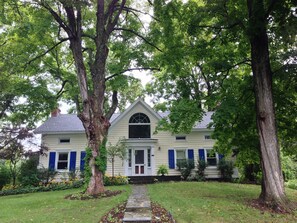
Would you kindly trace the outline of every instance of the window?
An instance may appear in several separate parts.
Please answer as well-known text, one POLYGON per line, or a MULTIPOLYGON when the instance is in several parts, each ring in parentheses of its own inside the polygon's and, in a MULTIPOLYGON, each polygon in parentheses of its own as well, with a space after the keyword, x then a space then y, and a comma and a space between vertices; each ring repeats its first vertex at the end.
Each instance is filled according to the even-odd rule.
POLYGON ((210 149, 206 150, 207 160, 207 164, 210 166, 216 166, 217 164, 217 157, 215 152, 212 151, 214 150, 208 150, 210 149))
POLYGON ((176 150, 176 164, 178 167, 179 163, 185 162, 183 161, 186 161, 187 157, 186 156, 186 150, 184 149, 182 150, 176 150))
POLYGON ((59 170, 63 170, 68 169, 68 153, 58 153, 57 169, 59 170))
POLYGON ((204 136, 205 140, 209 140, 212 139, 211 136, 212 135, 206 135, 204 136))
POLYGON ((151 149, 148 149, 147 152, 147 163, 148 167, 151 167, 151 149))
POLYGON ((70 138, 62 138, 58 141, 61 143, 70 143, 70 138))
POLYGON ((128 167, 131 167, 132 165, 132 149, 129 149, 128 152, 128 167))
POLYGON ((176 138, 175 136, 176 140, 186 140, 186 136, 176 136, 176 138))
POLYGON ((142 113, 137 113, 132 116, 131 117, 129 121, 129 138, 150 138, 151 133, 150 132, 150 120, 148 116, 142 113))

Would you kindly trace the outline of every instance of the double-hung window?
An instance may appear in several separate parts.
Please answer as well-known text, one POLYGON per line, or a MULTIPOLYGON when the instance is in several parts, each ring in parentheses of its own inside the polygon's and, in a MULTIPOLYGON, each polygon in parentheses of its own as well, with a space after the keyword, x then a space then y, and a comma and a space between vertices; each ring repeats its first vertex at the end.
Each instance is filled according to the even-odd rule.
POLYGON ((176 151, 176 165, 179 166, 179 164, 185 162, 187 158, 186 149, 178 149, 174 150, 176 151))
POLYGON ((68 161, 69 153, 67 152, 60 152, 58 153, 57 166, 57 170, 67 170, 68 168, 68 161))
POLYGON ((217 153, 216 153, 212 150, 211 149, 207 149, 206 152, 206 159, 208 166, 216 166, 217 164, 217 153))

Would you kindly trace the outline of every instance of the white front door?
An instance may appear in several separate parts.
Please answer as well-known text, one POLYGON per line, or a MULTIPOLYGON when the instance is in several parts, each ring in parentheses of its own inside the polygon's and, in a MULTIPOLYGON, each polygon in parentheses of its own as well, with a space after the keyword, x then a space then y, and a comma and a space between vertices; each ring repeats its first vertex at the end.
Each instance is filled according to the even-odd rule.
POLYGON ((134 155, 132 161, 133 159, 133 165, 131 166, 135 167, 133 169, 133 175, 135 176, 146 175, 147 170, 146 169, 147 151, 148 150, 142 149, 134 149, 134 155))

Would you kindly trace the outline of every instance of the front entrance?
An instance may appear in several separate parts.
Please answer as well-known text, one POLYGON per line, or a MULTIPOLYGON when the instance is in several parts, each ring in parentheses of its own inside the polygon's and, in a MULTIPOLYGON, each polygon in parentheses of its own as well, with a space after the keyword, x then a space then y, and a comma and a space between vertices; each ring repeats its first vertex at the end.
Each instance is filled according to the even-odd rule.
POLYGON ((141 149, 135 149, 134 152, 134 175, 136 176, 140 175, 144 175, 146 171, 145 170, 146 165, 145 158, 145 150, 141 149))

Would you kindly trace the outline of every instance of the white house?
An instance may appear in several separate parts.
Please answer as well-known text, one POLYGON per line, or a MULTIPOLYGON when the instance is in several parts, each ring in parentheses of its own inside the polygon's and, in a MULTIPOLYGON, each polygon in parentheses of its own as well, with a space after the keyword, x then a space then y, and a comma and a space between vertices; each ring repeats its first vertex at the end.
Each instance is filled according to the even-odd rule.
MULTIPOLYGON (((214 142, 210 136, 212 130, 207 127, 211 120, 212 112, 207 112, 204 116, 201 122, 197 123, 189 134, 175 134, 165 131, 160 131, 155 134, 155 129, 160 119, 169 113, 157 113, 147 104, 143 100, 138 99, 128 108, 122 114, 114 114, 110 120, 111 124, 108 137, 108 141, 112 144, 116 144, 119 139, 124 137, 126 142, 128 155, 127 159, 123 162, 119 158, 115 163, 115 174, 125 176, 156 176, 158 167, 163 164, 167 165, 169 170, 169 175, 174 176, 181 175, 178 170, 176 164, 179 159, 192 159, 197 163, 199 159, 205 160, 208 164, 205 173, 207 178, 219 178, 220 176, 217 165, 220 158, 219 154, 211 152, 214 142)), ((35 133, 42 134, 42 143, 49 148, 47 156, 40 156, 40 166, 53 169, 59 172, 64 172, 77 169, 83 170, 84 166, 85 149, 87 145, 86 137, 83 126, 76 114, 59 114, 59 112, 54 112, 50 118, 43 124, 35 130, 35 133)), ((111 164, 107 163, 107 173, 111 175, 111 164)))

